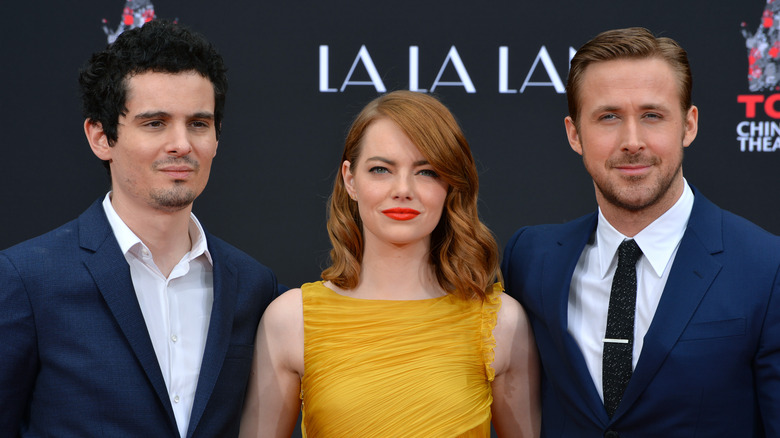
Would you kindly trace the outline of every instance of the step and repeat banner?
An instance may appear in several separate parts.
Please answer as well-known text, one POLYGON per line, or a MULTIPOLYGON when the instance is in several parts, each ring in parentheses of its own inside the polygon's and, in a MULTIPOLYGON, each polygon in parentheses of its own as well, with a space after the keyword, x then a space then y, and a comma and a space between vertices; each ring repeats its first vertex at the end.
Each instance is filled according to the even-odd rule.
POLYGON ((684 175, 710 199, 778 235, 780 227, 780 1, 749 0, 726 2, 663 0, 648 2, 580 1, 396 1, 392 2, 292 1, 219 2, 211 0, 84 0, 77 2, 16 2, 3 8, 6 14, 0 29, 2 45, 0 108, 4 125, 0 166, 0 247, 5 248, 49 230, 77 216, 109 188, 109 180, 100 161, 93 156, 84 137, 77 80, 78 67, 122 31, 152 17, 176 20, 207 36, 222 53, 229 68, 230 87, 219 148, 208 187, 193 209, 208 230, 241 248, 275 270, 281 282, 290 286, 317 279, 328 258, 329 243, 324 226, 327 200, 350 121, 367 102, 386 90, 409 89, 438 96, 454 113, 464 129, 478 163, 481 181, 481 213, 502 247, 513 231, 523 225, 564 222, 594 210, 593 184, 566 139, 563 120, 567 114, 564 88, 570 59, 577 48, 604 29, 643 25, 659 35, 675 38, 688 51, 694 76, 693 99, 700 111, 699 136, 685 154, 684 175))

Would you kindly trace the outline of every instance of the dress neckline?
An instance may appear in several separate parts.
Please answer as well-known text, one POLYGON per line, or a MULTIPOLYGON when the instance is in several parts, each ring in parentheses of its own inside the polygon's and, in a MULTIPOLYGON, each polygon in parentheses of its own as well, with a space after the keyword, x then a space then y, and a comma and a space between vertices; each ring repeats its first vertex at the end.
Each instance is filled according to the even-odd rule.
POLYGON ((397 303, 433 302, 435 301, 444 299, 452 295, 451 294, 447 294, 437 297, 417 299, 395 300, 397 299, 382 299, 360 298, 341 294, 326 286, 322 280, 313 284, 318 285, 324 289, 330 294, 346 299, 351 300, 366 302, 397 303))

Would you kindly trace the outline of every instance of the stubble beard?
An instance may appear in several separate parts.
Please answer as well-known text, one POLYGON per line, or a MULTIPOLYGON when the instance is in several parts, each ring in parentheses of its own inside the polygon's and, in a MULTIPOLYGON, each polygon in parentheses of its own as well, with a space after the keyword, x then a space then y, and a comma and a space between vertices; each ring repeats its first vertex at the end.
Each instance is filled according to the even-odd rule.
MULTIPOLYGON (((190 206, 201 192, 193 189, 187 186, 185 181, 181 180, 175 180, 173 187, 152 189, 149 194, 150 205, 157 209, 168 212, 173 212, 182 210, 190 206)), ((192 167, 197 175, 200 170, 200 163, 188 155, 180 157, 172 158, 157 161, 152 165, 153 169, 157 169, 167 165, 182 164, 186 164, 192 167)))
MULTIPOLYGON (((598 174, 587 168, 592 177, 597 190, 606 202, 620 209, 632 212, 636 212, 647 209, 659 203, 668 193, 682 169, 682 153, 673 171, 660 175, 654 180, 650 180, 651 176, 627 176, 618 181, 608 178, 597 178, 598 174)), ((605 164, 606 169, 611 169, 620 164, 640 164, 657 165, 660 160, 656 157, 622 156, 609 159, 605 164)))
POLYGON ((191 205, 197 197, 198 193, 188 187, 184 186, 183 182, 177 181, 172 189, 157 189, 150 192, 149 196, 152 206, 157 209, 169 212, 179 211, 191 205))

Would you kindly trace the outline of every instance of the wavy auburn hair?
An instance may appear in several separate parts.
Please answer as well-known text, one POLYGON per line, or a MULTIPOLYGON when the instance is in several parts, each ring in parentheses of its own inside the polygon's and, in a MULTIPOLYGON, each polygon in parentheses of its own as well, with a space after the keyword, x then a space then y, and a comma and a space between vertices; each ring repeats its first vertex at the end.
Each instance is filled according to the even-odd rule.
MULTIPOLYGON (((368 127, 377 119, 388 119, 396 123, 416 146, 442 180, 449 185, 440 222, 432 233, 430 258, 440 286, 448 292, 468 299, 475 298, 483 299, 500 274, 498 268, 498 248, 494 237, 488 228, 480 221, 478 213, 478 173, 468 144, 458 124, 448 109, 435 98, 422 93, 407 91, 396 91, 381 96, 369 103, 354 120, 346 139, 340 165, 345 161, 357 164, 362 148, 362 141, 368 127)), ((341 173, 337 171, 333 191, 329 200, 327 227, 332 246, 330 254, 331 265, 320 274, 323 280, 330 281, 342 288, 351 289, 358 285, 364 246, 363 228, 356 202, 349 197, 341 173)))

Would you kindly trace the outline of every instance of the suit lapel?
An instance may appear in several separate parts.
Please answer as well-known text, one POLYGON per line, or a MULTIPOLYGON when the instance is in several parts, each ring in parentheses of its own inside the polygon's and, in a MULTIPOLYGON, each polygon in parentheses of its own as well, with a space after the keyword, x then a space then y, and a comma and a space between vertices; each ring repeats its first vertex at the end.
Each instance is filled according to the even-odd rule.
POLYGON ((176 430, 175 420, 165 384, 133 286, 129 268, 123 256, 102 208, 101 199, 92 205, 79 219, 79 236, 81 248, 87 250, 83 260, 96 285, 152 385, 169 417, 173 430, 176 430))
POLYGON ((210 243, 214 240, 207 234, 207 240, 214 265, 213 270, 213 280, 214 298, 206 343, 188 429, 188 436, 192 436, 205 410, 219 376, 229 347, 239 288, 236 268, 225 255, 221 254, 215 246, 210 243))
POLYGON ((683 332, 721 268, 721 266, 711 255, 722 251, 721 210, 701 195, 694 189, 695 198, 694 205, 685 233, 682 239, 655 315, 644 340, 644 345, 634 372, 615 416, 616 419, 632 405, 651 382, 654 376, 683 332))
POLYGON ((568 302, 572 276, 583 250, 596 228, 598 215, 592 214, 572 223, 570 228, 564 232, 553 249, 545 255, 542 282, 545 292, 542 297, 546 321, 551 321, 550 330, 562 357, 568 358, 568 366, 572 375, 576 376, 576 381, 579 385, 578 391, 583 395, 573 400, 585 400, 592 413, 603 424, 608 420, 600 397, 591 377, 583 355, 575 340, 568 331, 568 302))

